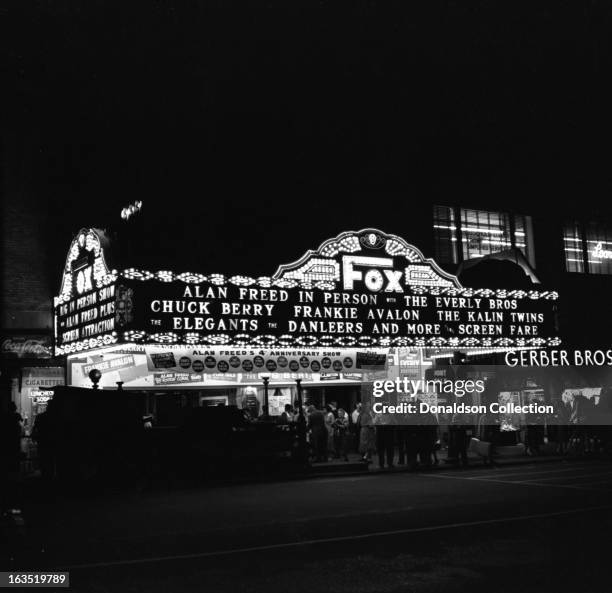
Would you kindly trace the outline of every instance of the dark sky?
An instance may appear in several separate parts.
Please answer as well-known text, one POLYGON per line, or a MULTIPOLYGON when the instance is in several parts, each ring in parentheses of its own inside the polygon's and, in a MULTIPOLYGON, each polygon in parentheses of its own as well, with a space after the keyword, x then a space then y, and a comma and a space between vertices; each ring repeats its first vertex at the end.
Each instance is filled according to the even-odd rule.
POLYGON ((9 104, 5 114, 6 193, 18 188, 43 213, 53 260, 60 268, 71 236, 82 225, 117 227, 121 206, 141 198, 148 213, 146 238, 153 249, 175 251, 178 262, 182 244, 201 251, 204 259, 221 257, 221 244, 240 251, 256 236, 262 254, 281 244, 285 252, 300 256, 308 228, 314 232, 309 247, 344 230, 376 225, 395 232, 399 219, 439 201, 478 205, 505 204, 531 212, 544 209, 544 200, 553 199, 556 210, 609 209, 610 181, 611 94, 609 90, 611 5, 604 2, 439 2, 289 1, 75 2, 6 2, 0 14, 8 26, 9 104))

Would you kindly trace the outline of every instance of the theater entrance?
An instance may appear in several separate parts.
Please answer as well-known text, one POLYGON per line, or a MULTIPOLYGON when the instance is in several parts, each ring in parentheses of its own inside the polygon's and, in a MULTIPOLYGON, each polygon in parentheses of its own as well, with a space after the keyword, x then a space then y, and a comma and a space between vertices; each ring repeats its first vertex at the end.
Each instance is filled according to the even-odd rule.
POLYGON ((306 385, 304 391, 304 399, 305 405, 314 405, 318 408, 323 408, 334 401, 338 408, 342 408, 350 414, 355 408, 357 402, 361 401, 361 387, 358 383, 354 385, 316 386, 306 385))

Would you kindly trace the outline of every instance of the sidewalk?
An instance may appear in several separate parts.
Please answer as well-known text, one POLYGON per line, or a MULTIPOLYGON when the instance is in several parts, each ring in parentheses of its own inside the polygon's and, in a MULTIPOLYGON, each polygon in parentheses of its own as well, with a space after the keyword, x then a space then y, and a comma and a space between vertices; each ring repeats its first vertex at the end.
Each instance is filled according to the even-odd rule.
MULTIPOLYGON (((396 464, 393 468, 380 468, 377 455, 373 456, 371 463, 367 464, 361 460, 361 454, 349 453, 349 461, 334 459, 327 462, 313 463, 304 469, 293 466, 286 466, 269 471, 247 474, 228 474, 206 480, 194 479, 166 479, 141 482, 139 487, 134 484, 126 486, 106 484, 108 488, 101 488, 99 494, 104 492, 118 494, 124 490, 166 490, 206 487, 218 487, 253 483, 280 482, 336 477, 379 475, 392 473, 454 471, 485 469, 490 468, 480 457, 469 455, 467 468, 448 460, 447 451, 437 451, 439 464, 426 467, 414 467, 396 464)), ((498 448, 500 454, 494 457, 494 467, 502 467, 516 465, 559 463, 576 459, 576 458, 549 453, 538 456, 528 456, 523 453, 517 454, 515 448, 498 448)), ((34 471, 26 475, 22 475, 21 485, 27 498, 35 499, 47 492, 48 485, 43 485, 38 471, 34 471)), ((50 489, 60 496, 69 495, 70 489, 57 483, 50 489)), ((587 456, 580 459, 587 461, 592 458, 587 456)), ((87 485, 82 491, 88 492, 87 485)))
MULTIPOLYGON (((393 468, 381 468, 378 462, 378 455, 373 455, 371 463, 367 464, 361 461, 361 455, 354 453, 350 453, 348 462, 337 459, 319 463, 313 463, 306 476, 314 478, 332 475, 362 475, 366 473, 372 474, 396 472, 455 470, 465 469, 457 461, 449 460, 447 456, 447 451, 437 451, 439 464, 430 466, 413 468, 407 465, 399 465, 396 460, 393 468)), ((571 458, 551 452, 544 451, 541 455, 535 456, 526 455, 519 447, 500 447, 494 459, 495 466, 501 467, 524 464, 563 462, 571 458)), ((483 458, 475 455, 468 455, 468 469, 488 468, 492 466, 485 464, 483 458)))

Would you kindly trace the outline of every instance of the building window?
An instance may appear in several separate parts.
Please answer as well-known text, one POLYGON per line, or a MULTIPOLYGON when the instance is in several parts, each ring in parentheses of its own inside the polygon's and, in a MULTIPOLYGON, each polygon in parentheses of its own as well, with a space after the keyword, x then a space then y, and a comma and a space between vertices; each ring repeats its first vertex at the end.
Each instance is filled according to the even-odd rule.
POLYGON ((455 215, 453 209, 445 206, 438 206, 434 205, 434 240, 435 258, 438 263, 457 263, 457 251, 456 247, 457 237, 457 231, 455 223, 455 215))
POLYGON ((597 274, 612 274, 612 231, 594 223, 585 224, 573 223, 564 226, 564 242, 566 270, 570 272, 597 274))
POLYGON ((566 268, 567 272, 575 272, 584 273, 584 259, 582 234, 578 224, 569 224, 564 227, 564 248, 566 268))
POLYGON ((597 274, 612 274, 612 232, 596 225, 588 225, 586 235, 588 255, 588 268, 590 273, 597 274))
POLYGON ((481 257, 515 247, 521 250, 533 267, 534 259, 530 217, 506 213, 457 208, 435 205, 434 210, 434 243, 436 260, 442 263, 457 263, 460 257, 464 260, 481 257), (459 250, 459 234, 461 238, 461 246, 459 250), (459 227, 456 223, 459 218, 459 227))

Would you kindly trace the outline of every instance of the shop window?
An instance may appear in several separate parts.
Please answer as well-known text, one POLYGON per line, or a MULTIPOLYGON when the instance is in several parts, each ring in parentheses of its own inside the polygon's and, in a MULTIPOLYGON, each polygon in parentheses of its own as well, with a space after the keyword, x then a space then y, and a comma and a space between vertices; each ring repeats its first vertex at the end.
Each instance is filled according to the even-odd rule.
POLYGON ((453 208, 442 206, 434 206, 434 240, 435 258, 438 263, 457 263, 457 251, 456 247, 457 235, 454 212, 453 208))
POLYGON ((481 257, 515 247, 520 249, 533 266, 534 262, 530 217, 500 212, 493 212, 435 205, 434 210, 434 244, 436 260, 441 263, 457 263, 460 256, 463 260, 481 257), (461 244, 459 249, 459 233, 461 237, 461 244))
POLYGON ((570 272, 597 274, 612 274, 612 231, 595 223, 591 223, 584 225, 575 223, 564 226, 564 243, 566 270, 570 272))

